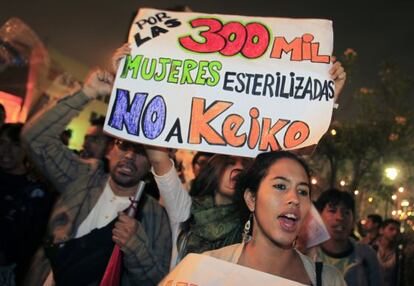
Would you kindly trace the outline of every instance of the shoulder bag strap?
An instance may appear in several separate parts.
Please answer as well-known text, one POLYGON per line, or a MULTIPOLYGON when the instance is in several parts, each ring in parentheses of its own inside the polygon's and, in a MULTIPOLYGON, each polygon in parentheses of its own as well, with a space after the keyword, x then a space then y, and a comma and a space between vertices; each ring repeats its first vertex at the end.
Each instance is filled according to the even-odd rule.
POLYGON ((315 261, 316 275, 316 286, 322 286, 322 274, 323 266, 323 262, 317 261, 316 263, 315 261))

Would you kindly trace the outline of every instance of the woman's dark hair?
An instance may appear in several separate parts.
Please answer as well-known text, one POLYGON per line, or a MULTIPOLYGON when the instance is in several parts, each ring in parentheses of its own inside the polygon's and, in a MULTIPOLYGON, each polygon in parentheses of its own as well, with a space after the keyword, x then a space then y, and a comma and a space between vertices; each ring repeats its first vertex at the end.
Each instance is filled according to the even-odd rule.
POLYGON ((192 166, 195 166, 197 163, 199 158, 202 157, 207 157, 208 159, 212 157, 213 155, 214 157, 214 153, 204 152, 200 151, 196 153, 193 157, 192 162, 192 166))
POLYGON ((195 197, 198 196, 214 196, 219 189, 221 179, 225 170, 228 166, 233 165, 240 161, 242 165, 246 168, 251 161, 251 159, 247 158, 231 156, 228 155, 216 154, 209 159, 206 164, 201 170, 198 176, 194 180, 191 187, 190 191, 190 195, 195 197))
POLYGON ((246 221, 250 213, 244 200, 244 194, 247 189, 254 195, 256 195, 260 185, 262 181, 267 174, 271 166, 279 160, 287 158, 299 163, 303 167, 308 177, 309 182, 310 180, 310 170, 308 166, 303 159, 293 153, 286 151, 278 151, 276 152, 268 152, 259 154, 252 163, 249 168, 245 169, 242 173, 239 174, 238 179, 236 185, 236 193, 237 191, 236 199, 239 204, 241 213, 241 217, 243 221, 246 221))

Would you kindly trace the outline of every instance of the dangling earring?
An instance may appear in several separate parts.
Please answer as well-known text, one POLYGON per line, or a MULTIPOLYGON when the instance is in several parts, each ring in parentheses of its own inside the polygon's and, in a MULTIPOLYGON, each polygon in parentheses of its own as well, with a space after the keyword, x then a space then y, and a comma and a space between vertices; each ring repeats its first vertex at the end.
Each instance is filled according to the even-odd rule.
POLYGON ((253 216, 253 213, 250 213, 249 217, 244 226, 243 235, 243 242, 246 243, 251 240, 251 228, 253 216))

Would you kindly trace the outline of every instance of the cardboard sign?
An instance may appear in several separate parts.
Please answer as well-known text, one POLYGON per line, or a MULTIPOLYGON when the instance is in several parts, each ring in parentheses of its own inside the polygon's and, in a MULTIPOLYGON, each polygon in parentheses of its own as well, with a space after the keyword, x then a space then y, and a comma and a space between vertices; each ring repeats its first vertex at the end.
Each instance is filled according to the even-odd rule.
POLYGON ((301 286, 305 285, 300 283, 242 266, 208 256, 197 254, 188 254, 182 262, 159 283, 159 286, 237 286, 268 285, 301 286))
POLYGON ((226 15, 173 12, 141 8, 131 27, 129 37, 132 48, 131 54, 121 61, 110 100, 104 129, 112 135, 136 142, 153 145, 253 157, 263 151, 290 150, 315 145, 327 130, 331 121, 334 93, 334 83, 329 76, 329 72, 333 41, 332 22, 327 20, 252 17, 226 15))

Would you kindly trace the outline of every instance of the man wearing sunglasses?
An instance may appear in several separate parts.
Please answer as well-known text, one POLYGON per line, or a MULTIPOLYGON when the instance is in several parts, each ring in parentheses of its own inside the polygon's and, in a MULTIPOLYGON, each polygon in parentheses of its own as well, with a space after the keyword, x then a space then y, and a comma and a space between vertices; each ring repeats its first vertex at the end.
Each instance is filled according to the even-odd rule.
POLYGON ((110 94, 113 79, 112 75, 103 71, 94 71, 88 78, 80 91, 57 102, 55 106, 34 118, 26 124, 23 133, 23 138, 29 148, 29 152, 44 174, 62 194, 53 210, 49 223, 47 240, 36 256, 27 280, 27 285, 49 285, 54 282, 58 285, 98 285, 101 280, 113 248, 116 243, 123 252, 121 285, 156 285, 168 271, 171 253, 171 233, 167 216, 163 208, 153 199, 145 195, 140 199, 136 218, 130 218, 122 212, 130 205, 129 197, 133 196, 140 181, 149 170, 150 165, 144 149, 141 145, 117 139, 107 154, 109 165, 109 174, 105 172, 102 161, 84 160, 68 149, 59 139, 59 135, 72 118, 76 116, 89 101, 100 95, 110 94))

